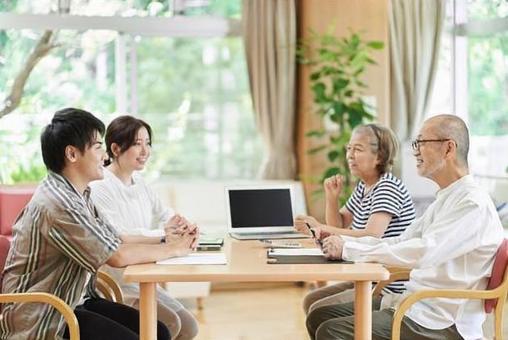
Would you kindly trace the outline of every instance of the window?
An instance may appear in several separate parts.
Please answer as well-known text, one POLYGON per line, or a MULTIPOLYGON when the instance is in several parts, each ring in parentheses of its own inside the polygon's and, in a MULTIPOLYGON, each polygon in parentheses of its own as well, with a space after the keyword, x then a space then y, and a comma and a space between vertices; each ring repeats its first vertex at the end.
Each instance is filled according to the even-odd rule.
POLYGON ((60 45, 43 58, 30 75, 21 104, 16 111, 0 119, 0 144, 13 146, 0 154, 0 182, 10 182, 38 175, 43 167, 39 149, 39 130, 48 122, 55 110, 69 106, 77 106, 91 111, 107 123, 120 114, 130 113, 147 121, 154 128, 154 150, 147 172, 147 177, 167 176, 181 178, 197 177, 206 178, 255 178, 261 160, 262 146, 254 124, 243 45, 238 28, 241 9, 241 0, 161 1, 72 1, 71 15, 87 15, 84 21, 77 20, 67 26, 48 14, 55 1, 19 1, 0 5, 1 16, 7 13, 0 34, 0 82, 0 102, 7 96, 15 76, 42 33, 40 26, 52 20, 51 25, 64 25, 54 30, 60 45), (144 20, 151 25, 133 25, 130 20, 144 20), (19 155, 27 155, 27 160, 21 165, 19 155), (112 15, 105 22, 99 15, 112 15), (186 16, 173 17, 177 10, 186 16), (127 23, 128 31, 121 30, 127 23), (5 27, 9 21, 12 27, 5 27))
POLYGON ((448 2, 448 24, 444 34, 441 54, 432 103, 429 112, 454 112, 464 118, 469 124, 471 135, 470 163, 472 172, 481 176, 506 176, 508 169, 508 111, 508 2, 499 0, 456 0, 448 2))

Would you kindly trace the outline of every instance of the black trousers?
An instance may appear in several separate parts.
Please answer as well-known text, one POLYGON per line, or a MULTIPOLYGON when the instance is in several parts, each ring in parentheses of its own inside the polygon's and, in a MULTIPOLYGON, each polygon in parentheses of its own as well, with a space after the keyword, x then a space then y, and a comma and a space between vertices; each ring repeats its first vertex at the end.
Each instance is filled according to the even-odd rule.
MULTIPOLYGON (((80 331, 80 339, 85 340, 139 340, 139 311, 129 306, 113 302, 103 299, 87 299, 84 304, 80 305, 75 308, 75 313, 78 320, 80 331)), ((157 325, 157 340, 167 340, 171 338, 169 331, 165 325, 159 321, 157 325)), ((68 328, 66 328, 64 335, 65 340, 69 338, 68 328)))

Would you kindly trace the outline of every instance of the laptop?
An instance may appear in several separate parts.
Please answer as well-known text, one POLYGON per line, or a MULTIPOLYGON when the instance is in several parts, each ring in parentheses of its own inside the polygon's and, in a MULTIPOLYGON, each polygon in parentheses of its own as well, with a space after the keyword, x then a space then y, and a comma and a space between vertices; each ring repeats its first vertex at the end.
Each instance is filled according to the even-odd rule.
POLYGON ((234 187, 226 187, 226 205, 228 221, 228 230, 230 235, 234 238, 242 240, 259 239, 304 238, 309 236, 296 232, 293 226, 293 213, 292 194, 290 186, 265 187, 255 186, 236 186, 234 187))

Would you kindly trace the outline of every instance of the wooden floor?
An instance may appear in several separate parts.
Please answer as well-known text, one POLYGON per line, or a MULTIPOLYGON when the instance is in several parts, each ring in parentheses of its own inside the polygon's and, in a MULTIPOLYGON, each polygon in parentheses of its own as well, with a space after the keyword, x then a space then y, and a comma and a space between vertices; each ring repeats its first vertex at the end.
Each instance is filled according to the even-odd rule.
MULTIPOLYGON (((305 327, 305 319, 301 304, 302 300, 309 288, 292 285, 277 285, 269 288, 246 287, 240 289, 232 289, 213 291, 210 296, 204 299, 204 310, 197 311, 194 304, 189 306, 198 318, 200 325, 200 330, 196 340, 301 340, 308 339, 305 327)), ((508 313, 505 313, 504 331, 504 338, 508 339, 508 313)), ((486 339, 492 339, 490 328, 486 327, 486 339)), ((486 325, 491 326, 493 320, 487 320, 486 325)))
POLYGON ((204 299, 204 307, 202 311, 194 311, 200 323, 200 330, 196 340, 288 340, 308 339, 305 327, 305 319, 301 302, 308 289, 291 285, 279 286, 269 288, 249 288, 213 291, 210 296, 204 299))

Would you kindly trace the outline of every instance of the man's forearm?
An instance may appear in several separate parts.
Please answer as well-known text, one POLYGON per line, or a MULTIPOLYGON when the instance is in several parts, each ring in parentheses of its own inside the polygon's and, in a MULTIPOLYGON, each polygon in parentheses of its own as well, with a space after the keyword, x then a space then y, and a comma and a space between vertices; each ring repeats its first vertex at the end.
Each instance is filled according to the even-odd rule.
POLYGON ((173 249, 166 244, 153 244, 131 243, 123 243, 113 255, 108 259, 107 264, 113 267, 123 267, 134 264, 148 263, 171 257, 183 255, 180 250, 173 249))
POLYGON ((120 235, 120 238, 124 244, 156 244, 161 243, 161 237, 146 236, 140 235, 130 235, 122 234, 124 235, 120 235))
POLYGON ((369 237, 351 240, 351 238, 345 238, 345 242, 342 251, 342 259, 360 262, 377 262, 389 265, 406 267, 410 268, 414 268, 422 257, 427 248, 421 241, 416 239, 391 245, 378 238, 369 237))

